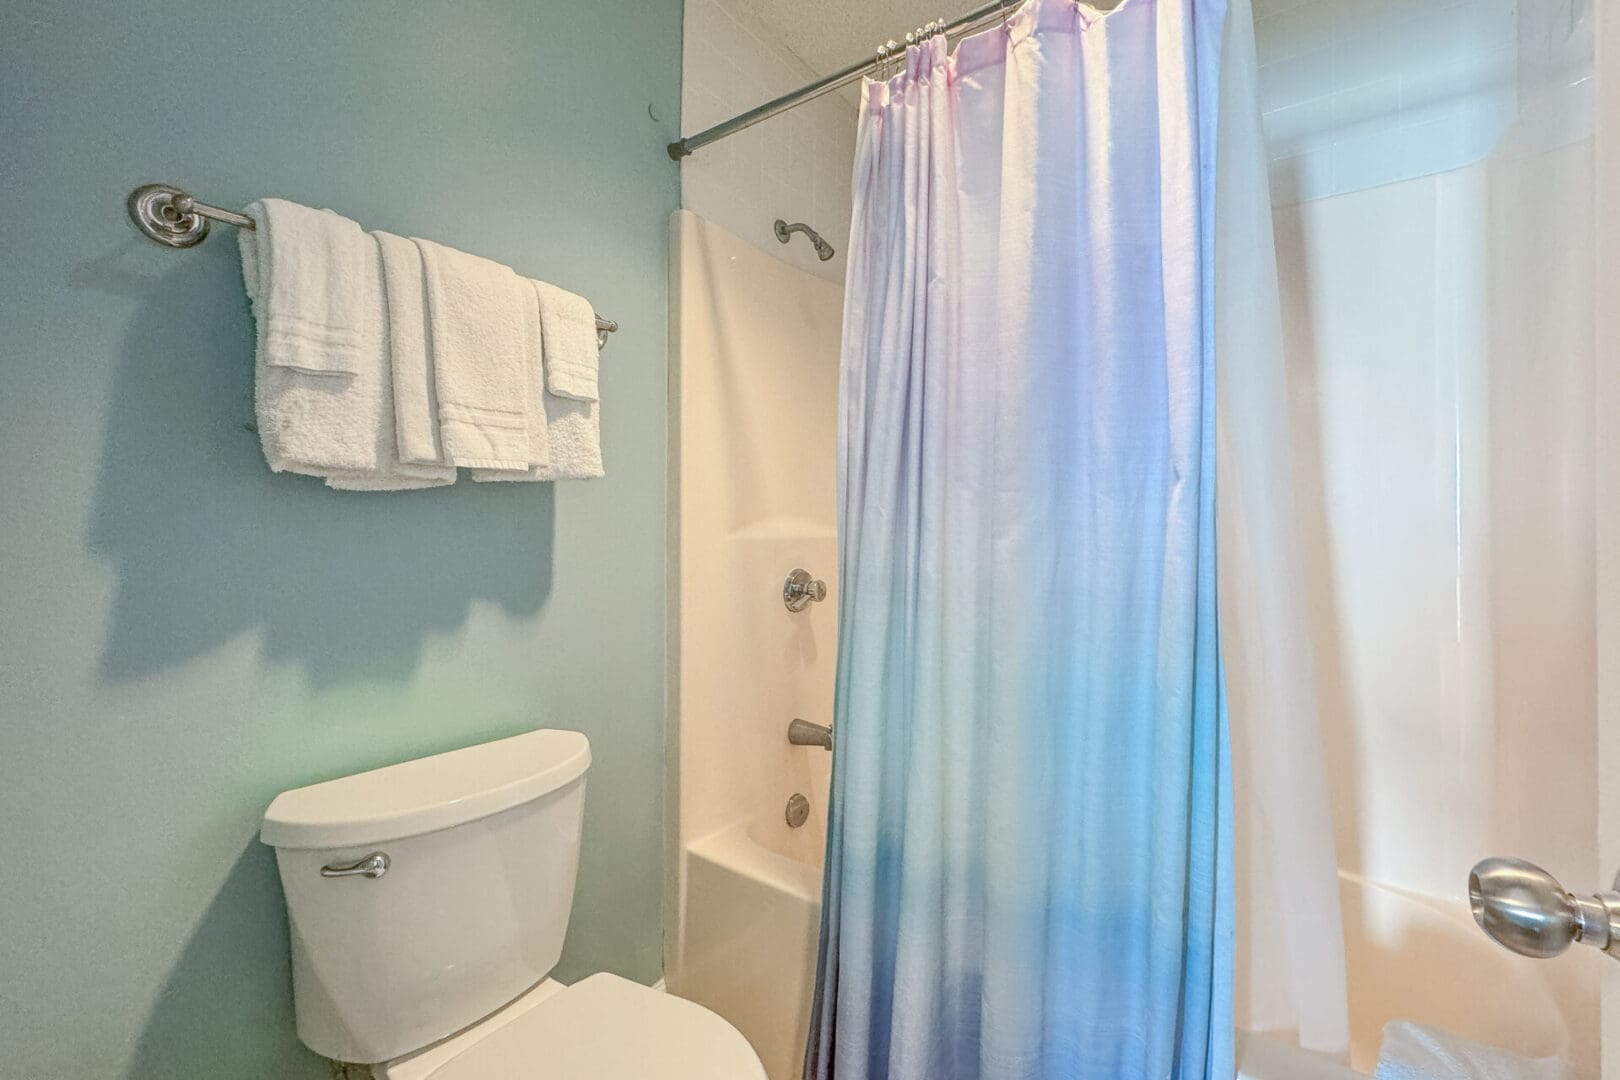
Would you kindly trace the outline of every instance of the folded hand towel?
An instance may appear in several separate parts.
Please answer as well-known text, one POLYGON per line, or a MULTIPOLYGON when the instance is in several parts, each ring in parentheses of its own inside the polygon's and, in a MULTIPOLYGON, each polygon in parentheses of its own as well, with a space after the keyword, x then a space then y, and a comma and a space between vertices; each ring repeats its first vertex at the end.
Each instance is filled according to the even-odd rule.
POLYGON ((416 238, 424 269, 431 359, 437 403, 441 458, 445 464, 479 468, 526 471, 529 466, 530 442, 523 404, 528 385, 525 344, 532 294, 524 281, 504 265, 416 238))
POLYGON ((367 300, 360 278, 367 255, 364 233, 356 223, 329 211, 314 209, 278 199, 265 199, 249 205, 244 211, 256 221, 256 229, 240 231, 244 277, 258 319, 260 359, 266 364, 311 373, 353 373, 359 360, 362 312, 367 300))
POLYGON ((605 475, 601 452, 597 376, 599 358, 594 311, 588 302, 545 283, 529 281, 541 312, 543 356, 547 386, 544 400, 552 457, 543 475, 547 479, 593 479, 605 475))
MULTIPOLYGON (((544 387, 538 396, 545 421, 549 450, 549 463, 517 475, 487 470, 474 470, 473 477, 476 481, 586 479, 599 478, 605 474, 600 445, 599 405, 596 399, 596 343, 593 312, 589 314, 591 361, 589 401, 561 395, 553 388, 550 340, 545 331, 545 300, 541 292, 543 283, 530 281, 529 285, 534 291, 534 304, 540 314, 545 372, 544 387)), ((576 376, 581 368, 576 355, 565 354, 564 365, 572 361, 576 376)), ((577 379, 568 385, 570 389, 584 390, 583 384, 577 379)))
POLYGON ((1385 1025, 1376 1074, 1377 1080, 1575 1080, 1576 1075, 1567 1064, 1555 1058, 1529 1058, 1408 1021, 1393 1021, 1385 1025))
MULTIPOLYGON (((414 327, 405 319, 400 335, 393 332, 395 322, 384 281, 385 265, 380 241, 372 234, 366 277, 371 287, 364 326, 363 366, 356 379, 376 391, 367 395, 370 413, 354 418, 371 432, 375 442, 375 467, 365 471, 336 471, 327 475, 327 486, 340 490, 361 491, 398 491, 443 486, 456 482, 456 468, 436 463, 402 462, 396 428, 398 410, 393 355, 397 347, 422 351, 420 316, 414 327)), ((416 309, 420 311, 420 282, 418 278, 416 309)))
POLYGON ((423 265, 418 247, 410 240, 383 232, 373 232, 381 253, 388 318, 389 342, 398 456, 403 463, 436 464, 443 460, 439 443, 436 393, 428 343, 429 339, 423 265))
POLYGON ((550 479, 548 472, 550 464, 550 439, 545 404, 545 382, 542 361, 540 314, 537 305, 530 303, 527 307, 525 326, 525 368, 527 385, 523 405, 529 440, 528 468, 520 470, 472 469, 473 479, 479 481, 538 481, 550 479))
POLYGON ((599 350, 594 308, 585 298, 545 282, 533 280, 532 284, 538 298, 543 342, 546 390, 554 396, 595 402, 598 398, 598 380, 599 350))
POLYGON ((376 466, 375 433, 355 419, 370 414, 377 389, 373 381, 360 378, 362 341, 365 235, 351 220, 277 200, 263 200, 244 208, 258 222, 257 230, 238 230, 243 276, 256 323, 255 410, 261 445, 271 469, 323 476, 334 470, 370 470, 376 466), (316 332, 315 325, 324 321, 334 332, 316 332), (333 278, 341 276, 343 285, 327 289, 333 278))

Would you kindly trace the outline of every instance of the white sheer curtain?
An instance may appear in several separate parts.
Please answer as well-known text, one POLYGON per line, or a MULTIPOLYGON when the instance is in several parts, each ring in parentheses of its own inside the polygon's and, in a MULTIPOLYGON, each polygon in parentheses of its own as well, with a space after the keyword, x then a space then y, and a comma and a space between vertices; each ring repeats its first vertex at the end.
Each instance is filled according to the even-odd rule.
POLYGON ((1326 794, 1298 526, 1294 503, 1277 279, 1265 151, 1260 124, 1253 25, 1249 0, 1231 0, 1226 28, 1219 125, 1216 210, 1217 474, 1220 615, 1232 740, 1236 821, 1236 1022, 1241 1030, 1288 1032, 1307 1048, 1338 1054, 1349 1048, 1345 969, 1336 862, 1326 794))

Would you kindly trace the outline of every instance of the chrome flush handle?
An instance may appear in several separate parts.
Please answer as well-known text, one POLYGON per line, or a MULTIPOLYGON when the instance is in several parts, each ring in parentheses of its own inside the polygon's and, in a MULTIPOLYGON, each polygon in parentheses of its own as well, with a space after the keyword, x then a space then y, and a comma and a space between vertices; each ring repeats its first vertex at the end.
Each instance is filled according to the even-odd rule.
POLYGON ((320 871, 322 877, 331 878, 361 876, 374 879, 379 878, 387 871, 391 863, 390 857, 384 852, 374 852, 351 864, 339 866, 335 865, 323 866, 320 871))

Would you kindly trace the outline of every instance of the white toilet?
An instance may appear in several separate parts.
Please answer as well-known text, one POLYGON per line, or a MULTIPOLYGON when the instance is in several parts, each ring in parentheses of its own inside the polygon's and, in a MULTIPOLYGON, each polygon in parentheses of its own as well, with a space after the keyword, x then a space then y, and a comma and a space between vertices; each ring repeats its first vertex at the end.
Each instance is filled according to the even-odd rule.
POLYGON ((566 987, 548 977, 560 954, 573 899, 590 743, 577 731, 542 730, 282 793, 266 811, 260 840, 275 848, 290 920, 296 1029, 305 1045, 330 1059, 368 1063, 382 1080, 766 1080, 760 1061, 743 1036, 718 1016, 697 1005, 603 972, 566 987))

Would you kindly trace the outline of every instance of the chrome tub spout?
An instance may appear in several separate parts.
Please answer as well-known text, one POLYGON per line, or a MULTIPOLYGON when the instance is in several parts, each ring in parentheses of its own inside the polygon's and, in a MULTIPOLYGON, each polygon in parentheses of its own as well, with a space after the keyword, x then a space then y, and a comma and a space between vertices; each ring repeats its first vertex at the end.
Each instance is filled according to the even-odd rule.
POLYGON ((792 745, 817 746, 829 751, 833 749, 833 733, 832 728, 795 718, 790 723, 788 730, 788 740, 792 745))

